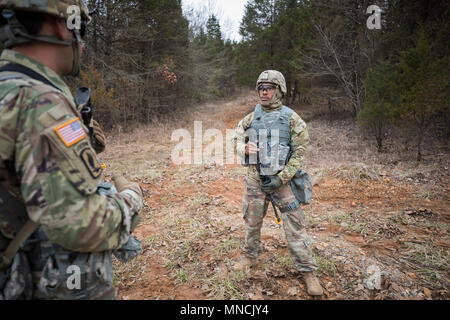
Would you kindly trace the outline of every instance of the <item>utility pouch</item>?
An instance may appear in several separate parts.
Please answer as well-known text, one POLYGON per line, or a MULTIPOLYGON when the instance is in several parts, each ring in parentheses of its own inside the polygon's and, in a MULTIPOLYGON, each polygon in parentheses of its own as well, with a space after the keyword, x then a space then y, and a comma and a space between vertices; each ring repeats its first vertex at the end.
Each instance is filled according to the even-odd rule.
POLYGON ((295 175, 290 182, 292 190, 297 200, 302 204, 310 204, 312 197, 312 182, 310 177, 307 172, 300 169, 295 175))
POLYGON ((28 260, 26 256, 23 252, 20 252, 15 255, 11 266, 7 270, 0 272, 0 300, 30 300, 32 297, 33 288, 32 275, 28 260))

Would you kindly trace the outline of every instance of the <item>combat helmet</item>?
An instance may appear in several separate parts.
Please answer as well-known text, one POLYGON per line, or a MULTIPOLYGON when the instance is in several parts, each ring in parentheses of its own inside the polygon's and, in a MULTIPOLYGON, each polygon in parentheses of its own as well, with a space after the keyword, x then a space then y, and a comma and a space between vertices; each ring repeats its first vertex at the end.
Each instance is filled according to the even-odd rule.
POLYGON ((88 20, 89 14, 86 6, 82 0, 0 0, 0 8, 5 8, 13 10, 21 10, 41 13, 56 16, 62 18, 68 18, 73 12, 67 8, 74 5, 79 7, 81 15, 88 20))
POLYGON ((274 70, 267 70, 263 72, 262 72, 257 81, 256 88, 258 88, 260 84, 265 83, 271 83, 277 85, 280 89, 283 96, 285 96, 287 92, 287 88, 285 79, 282 73, 278 71, 274 70))
POLYGON ((91 21, 89 12, 83 0, 0 0, 0 9, 2 17, 6 20, 6 24, 0 28, 0 41, 6 49, 17 45, 33 41, 40 41, 62 45, 70 45, 73 47, 75 59, 72 73, 76 75, 79 71, 78 61, 78 45, 83 43, 82 36, 86 26, 91 21), (55 36, 39 35, 30 35, 22 24, 18 20, 16 16, 16 11, 24 11, 40 13, 64 19, 67 21, 68 28, 74 32, 74 40, 64 40, 55 36))
MULTIPOLYGON (((72 44, 54 37, 35 35, 29 35, 26 30, 17 20, 15 14, 16 10, 40 13, 49 15, 65 19, 72 17, 76 22, 75 15, 75 10, 70 6, 75 6, 79 8, 80 28, 85 27, 90 21, 90 16, 87 8, 82 0, 0 0, 0 8, 2 16, 8 23, 4 26, 3 26, 0 32, 0 40, 6 48, 19 44, 35 40, 49 42, 59 44, 72 44)), ((78 34, 77 41, 81 41, 78 34)), ((75 27, 73 31, 79 31, 75 27)))

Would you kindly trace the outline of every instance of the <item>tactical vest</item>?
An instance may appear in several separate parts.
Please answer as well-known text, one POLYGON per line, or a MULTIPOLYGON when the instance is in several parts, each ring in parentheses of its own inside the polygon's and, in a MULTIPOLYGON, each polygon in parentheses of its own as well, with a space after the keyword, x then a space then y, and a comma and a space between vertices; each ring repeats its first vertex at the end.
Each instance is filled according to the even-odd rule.
MULTIPOLYGON (((276 112, 264 113, 260 105, 258 105, 255 110, 252 125, 247 131, 250 141, 259 141, 258 145, 260 149, 257 159, 252 159, 252 155, 248 156, 246 164, 255 164, 260 163, 260 174, 265 175, 275 175, 282 171, 289 161, 293 150, 292 149, 290 129, 290 119, 294 111, 286 106, 282 107, 278 116, 276 112), (268 127, 266 124, 267 120, 273 121, 268 127), (272 115, 273 119, 266 119, 272 115)), ((291 188, 297 200, 297 204, 310 204, 312 197, 312 184, 311 179, 308 173, 301 169, 296 172, 290 182, 291 188)))
POLYGON ((269 112, 267 113, 262 110, 261 105, 257 105, 255 109, 253 122, 249 129, 256 131, 257 139, 259 142, 259 160, 261 164, 261 174, 266 175, 275 175, 282 171, 288 162, 291 149, 290 119, 294 111, 286 106, 282 106, 278 116, 276 112, 269 112), (271 124, 267 126, 267 122, 271 122, 271 124))

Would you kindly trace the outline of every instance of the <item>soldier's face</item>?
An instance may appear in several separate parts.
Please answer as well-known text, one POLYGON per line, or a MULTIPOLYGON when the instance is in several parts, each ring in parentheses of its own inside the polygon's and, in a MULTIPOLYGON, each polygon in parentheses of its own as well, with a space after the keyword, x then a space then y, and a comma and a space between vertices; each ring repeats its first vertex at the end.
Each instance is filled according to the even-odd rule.
POLYGON ((276 92, 276 86, 270 83, 263 83, 258 87, 258 91, 261 101, 266 102, 268 102, 272 100, 276 92))

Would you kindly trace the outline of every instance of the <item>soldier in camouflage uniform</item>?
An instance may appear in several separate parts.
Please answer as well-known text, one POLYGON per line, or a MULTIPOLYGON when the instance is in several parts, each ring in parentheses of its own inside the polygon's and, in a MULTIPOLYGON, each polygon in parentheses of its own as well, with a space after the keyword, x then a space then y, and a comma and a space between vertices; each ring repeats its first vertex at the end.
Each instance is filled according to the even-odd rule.
POLYGON ((272 194, 274 200, 282 215, 283 225, 290 252, 296 268, 303 273, 307 286, 309 295, 321 295, 323 291, 318 280, 313 273, 317 268, 316 262, 312 255, 311 246, 311 241, 306 232, 306 222, 305 215, 294 195, 289 182, 301 167, 309 140, 306 124, 296 112, 282 105, 281 100, 287 91, 284 77, 279 71, 269 70, 262 73, 257 82, 257 87, 260 103, 253 112, 240 121, 235 133, 234 140, 238 155, 243 159, 258 153, 260 158, 264 158, 265 153, 262 149, 274 150, 278 150, 276 161, 266 166, 262 165, 259 171, 255 163, 250 163, 245 181, 245 192, 243 198, 243 211, 246 228, 244 254, 234 267, 235 270, 241 270, 254 265, 262 250, 260 238, 263 221, 267 211, 269 203, 268 194, 272 194), (291 147, 284 146, 272 137, 267 147, 267 137, 271 136, 268 132, 275 127, 279 128, 279 142, 284 130, 291 147), (256 128, 266 130, 265 140, 259 134, 259 141, 248 141, 249 131, 256 128), (261 180, 260 173, 270 177, 264 184, 261 180), (286 158, 286 149, 292 149, 290 159, 286 158))
MULTIPOLYGON (((116 294, 112 282, 113 273, 111 259, 112 252, 121 260, 134 256, 138 245, 130 235, 137 225, 143 204, 141 187, 136 183, 130 182, 121 176, 114 177, 115 186, 101 183, 103 169, 89 138, 88 130, 80 120, 81 116, 70 90, 61 77, 68 74, 76 75, 79 71, 79 62, 84 46, 82 39, 89 16, 87 9, 80 0, 25 1, 21 0, 0 0, 1 21, 0 26, 0 38, 5 48, 0 57, 0 190, 5 190, 23 205, 27 222, 21 231, 14 227, 12 222, 19 221, 16 217, 9 216, 4 199, 0 199, 0 299, 116 299, 116 294), (69 5, 76 5, 80 10, 81 24, 71 30, 66 23, 71 11, 69 5), (20 249, 11 259, 7 257, 12 245, 30 224, 34 232, 20 241, 20 249)), ((105 140, 97 123, 93 124, 97 140, 105 140)))

